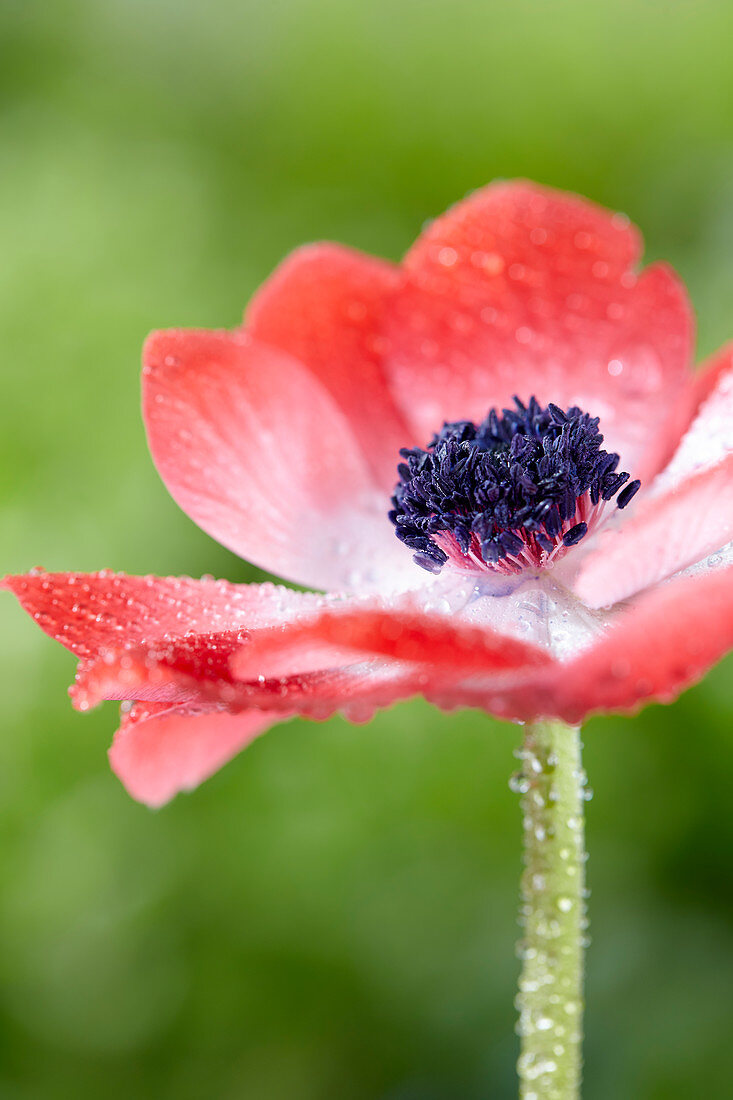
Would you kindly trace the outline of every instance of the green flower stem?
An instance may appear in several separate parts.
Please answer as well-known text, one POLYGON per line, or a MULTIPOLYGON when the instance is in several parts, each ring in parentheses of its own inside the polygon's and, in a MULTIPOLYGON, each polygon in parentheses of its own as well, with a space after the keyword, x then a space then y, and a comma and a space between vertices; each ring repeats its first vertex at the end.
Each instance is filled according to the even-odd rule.
POLYGON ((583 956, 586 930, 584 872, 585 856, 584 831, 585 774, 582 769, 580 731, 561 722, 545 721, 526 726, 521 754, 522 770, 512 783, 522 796, 525 867, 523 874, 521 920, 525 934, 520 946, 522 965, 517 1002, 521 1048, 518 1067, 521 1100, 577 1100, 580 1094, 583 991, 583 956))

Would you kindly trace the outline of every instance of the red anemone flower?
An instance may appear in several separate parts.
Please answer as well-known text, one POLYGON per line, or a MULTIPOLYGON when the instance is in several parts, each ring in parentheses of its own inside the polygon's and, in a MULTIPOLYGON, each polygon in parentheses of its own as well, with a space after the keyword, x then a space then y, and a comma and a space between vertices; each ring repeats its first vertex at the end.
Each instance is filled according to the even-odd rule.
POLYGON ((691 372, 693 316, 682 284, 665 264, 637 270, 641 239, 625 217, 528 183, 499 183, 479 191, 433 222, 398 266, 331 244, 310 245, 289 256, 251 301, 243 328, 233 331, 172 330, 152 334, 144 350, 143 407, 150 448, 161 477, 177 502, 203 529, 249 561, 321 593, 203 579, 33 573, 3 581, 42 628, 80 658, 72 699, 82 711, 104 699, 123 700, 123 719, 110 753, 112 766, 133 796, 155 806, 200 782, 267 727, 292 715, 367 719, 377 707, 419 693, 443 708, 474 706, 512 720, 558 717, 574 724, 598 710, 633 710, 647 700, 669 701, 706 671, 733 643, 733 348, 722 351, 698 373, 691 372))

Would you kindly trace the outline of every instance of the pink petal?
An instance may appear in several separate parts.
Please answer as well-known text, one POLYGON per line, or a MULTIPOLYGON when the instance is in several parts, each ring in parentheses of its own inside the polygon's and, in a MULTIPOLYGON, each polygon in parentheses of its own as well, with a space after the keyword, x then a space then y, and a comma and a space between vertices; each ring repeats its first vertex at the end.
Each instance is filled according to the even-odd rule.
POLYGON ((731 369, 733 361, 733 342, 719 350, 689 375, 685 383, 679 390, 675 399, 675 408, 669 424, 669 438, 670 446, 659 467, 662 471, 654 482, 654 488, 667 487, 682 474, 693 468, 694 463, 684 470, 680 468, 676 473, 670 459, 680 450, 682 442, 697 419, 704 404, 713 393, 721 380, 731 369))
POLYGON ((122 716, 121 724, 109 753, 110 765, 132 797, 152 807, 162 806, 181 791, 195 788, 273 724, 285 719, 287 715, 249 711, 236 714, 210 709, 188 710, 171 708, 167 705, 137 704, 122 716))
POLYGON ((557 705, 554 701, 553 684, 565 672, 560 663, 550 662, 547 667, 532 667, 519 670, 514 674, 496 675, 492 673, 475 673, 452 682, 436 681, 427 683, 423 689, 423 694, 428 701, 443 710, 449 712, 467 707, 479 709, 494 716, 513 722, 526 723, 545 717, 556 717, 557 705))
POLYGON ((399 662, 372 658, 308 673, 295 673, 237 683, 237 705, 289 712, 294 711, 300 715, 323 721, 338 712, 353 722, 368 722, 377 710, 420 693, 430 674, 423 666, 403 664, 399 662))
POLYGON ((525 722, 551 716, 578 725, 590 715, 609 711, 634 712, 649 702, 669 703, 701 677, 733 647, 733 567, 696 576, 676 578, 640 595, 617 618, 614 625, 591 646, 570 661, 522 669, 503 678, 474 674, 452 683, 427 683, 422 690, 427 699, 445 710, 472 706, 506 719, 525 722))
POLYGON ((236 711, 214 703, 174 707, 169 703, 136 703, 124 716, 109 753, 111 766, 132 796, 152 806, 161 806, 181 790, 190 790, 212 774, 261 733, 276 723, 289 719, 294 712, 322 720, 340 711, 353 721, 369 721, 376 709, 418 693, 419 681, 415 669, 406 671, 385 662, 372 662, 310 676, 298 676, 240 685, 240 707, 236 711))
POLYGON ((696 414, 687 428, 671 460, 652 487, 652 492, 659 492, 679 484, 692 473, 714 465, 733 452, 733 343, 720 351, 695 379, 694 396, 699 399, 696 414))
POLYGON ((733 567, 695 576, 676 578, 644 593, 618 618, 616 625, 591 648, 566 667, 554 688, 554 702, 549 712, 572 722, 580 722, 590 713, 612 710, 631 711, 650 701, 669 702, 704 675, 733 645, 733 567))
POLYGON ((421 666, 428 677, 437 670, 448 669, 458 676, 477 669, 502 673, 526 667, 544 666, 552 660, 543 650, 485 627, 479 627, 463 622, 453 616, 424 612, 411 608, 406 600, 405 607, 393 610, 369 606, 335 609, 277 628, 255 632, 233 659, 231 667, 235 677, 244 678, 252 676, 257 666, 270 672, 270 663, 287 654, 294 667, 300 667, 303 657, 308 658, 315 647, 323 645, 335 647, 336 651, 351 650, 361 655, 370 654, 421 666))
POLYGON ((608 447, 621 453, 624 467, 643 479, 669 455, 679 423, 677 392, 686 382, 691 357, 692 315, 683 286, 668 268, 656 264, 637 276, 633 269, 641 248, 640 236, 627 220, 579 198, 526 183, 493 184, 471 196, 434 222, 404 259, 409 284, 396 301, 388 335, 391 346, 387 359, 393 391, 420 440, 426 442, 445 419, 482 418, 492 405, 505 406, 515 393, 526 400, 530 395, 565 406, 576 403, 600 419, 608 447), (648 417, 649 401, 654 402, 654 417, 648 417))
POLYGON ((702 404, 714 391, 723 376, 733 370, 733 340, 719 348, 719 349, 700 365, 693 378, 694 383, 695 411, 697 411, 702 404))
POLYGON ((312 647, 286 650, 275 671, 272 655, 267 651, 246 670, 245 678, 234 680, 230 670, 231 660, 250 644, 244 632, 212 636, 198 635, 166 642, 154 648, 137 648, 105 651, 97 658, 81 662, 70 694, 77 709, 87 710, 104 700, 120 699, 189 707, 217 707, 236 711, 249 708, 294 712, 321 719, 339 711, 374 709, 418 692, 422 673, 391 660, 356 659, 353 652, 338 664, 312 667, 312 647))
POLYGON ((151 451, 161 476, 176 501, 203 529, 240 555, 273 572, 315 587, 346 590, 380 584, 393 567, 400 573, 412 565, 395 538, 386 517, 389 502, 375 486, 347 420, 312 374, 288 355, 240 333, 172 330, 151 335, 144 352, 143 409, 151 451))
POLYGON ((96 574, 32 574, 3 580, 43 629, 82 658, 71 694, 76 707, 85 710, 104 699, 144 700, 150 703, 293 709, 321 718, 343 707, 381 706, 419 690, 414 669, 408 675, 393 662, 356 660, 352 649, 337 654, 331 646, 328 661, 311 646, 309 654, 301 646, 296 665, 282 660, 276 673, 253 668, 253 682, 235 682, 229 668, 231 654, 239 653, 253 632, 342 601, 272 585, 232 585, 222 581, 128 576, 107 571, 96 574))
POLYGON ((384 341, 380 334, 387 302, 401 282, 401 274, 396 266, 339 245, 324 243, 302 247, 290 255, 260 289, 247 308, 245 324, 254 337, 290 353, 317 376, 346 417, 379 484, 391 491, 394 485, 400 448, 412 442, 409 430, 395 406, 380 364, 384 341))
POLYGON ((247 641, 248 633, 245 629, 211 633, 195 633, 162 640, 152 645, 122 647, 102 650, 97 656, 80 662, 70 694, 75 707, 80 710, 88 710, 104 700, 140 700, 183 704, 232 703, 236 695, 229 669, 230 658, 247 641))
POLYGON ((280 709, 322 717, 339 710, 381 706, 419 691, 425 685, 454 681, 475 669, 498 676, 550 664, 551 658, 541 649, 450 616, 416 611, 409 596, 397 610, 363 602, 340 606, 334 615, 322 610, 300 622, 295 618, 281 626, 193 634, 164 639, 153 645, 106 650, 80 664, 72 695, 75 706, 84 711, 104 699, 124 699, 183 705, 217 705, 229 708, 280 709))
POLYGON ((576 595, 590 607, 610 606, 702 559, 733 539, 733 453, 716 465, 694 474, 661 495, 641 498, 638 512, 619 530, 600 537, 597 549, 587 561, 573 587, 576 595))
POLYGON ((101 650, 133 645, 152 645, 167 637, 193 633, 257 628, 272 625, 291 615, 321 606, 325 598, 271 584, 235 585, 225 581, 184 577, 131 576, 107 570, 92 574, 36 572, 3 578, 0 585, 13 592, 23 607, 46 633, 82 658, 96 657, 101 650))

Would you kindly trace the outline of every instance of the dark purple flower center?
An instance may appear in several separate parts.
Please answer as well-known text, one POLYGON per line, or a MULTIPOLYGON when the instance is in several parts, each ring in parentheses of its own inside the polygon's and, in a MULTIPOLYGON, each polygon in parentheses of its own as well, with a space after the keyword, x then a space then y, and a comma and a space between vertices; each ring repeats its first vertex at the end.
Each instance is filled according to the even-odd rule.
POLYGON ((546 567, 582 539, 597 522, 604 505, 615 496, 617 506, 624 509, 640 487, 639 480, 629 482, 629 473, 617 472, 620 455, 602 450, 603 435, 598 430, 599 420, 574 406, 564 411, 552 403, 543 408, 533 396, 526 406, 515 396, 516 409, 492 410, 479 425, 469 421, 446 423, 426 448, 403 449, 390 517, 398 538, 413 550, 416 563, 436 574, 449 560, 463 570, 511 573, 546 567))

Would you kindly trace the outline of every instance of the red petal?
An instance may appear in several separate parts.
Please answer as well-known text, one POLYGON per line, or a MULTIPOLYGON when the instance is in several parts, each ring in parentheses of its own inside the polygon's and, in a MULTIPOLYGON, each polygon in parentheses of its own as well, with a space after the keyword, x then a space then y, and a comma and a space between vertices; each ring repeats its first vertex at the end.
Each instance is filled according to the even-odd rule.
POLYGON ((733 340, 722 347, 700 366, 694 377, 694 411, 696 412, 717 387, 724 375, 733 370, 733 340))
POLYGON ((659 469, 667 464, 695 420, 704 404, 714 391, 724 375, 730 371, 733 364, 733 343, 726 345, 702 364, 692 373, 676 395, 674 410, 669 422, 669 445, 667 453, 661 452, 662 458, 659 469))
POLYGON ((445 419, 482 418, 492 405, 505 406, 514 394, 567 405, 576 403, 600 419, 608 447, 619 451, 625 467, 641 478, 657 468, 670 451, 671 435, 679 426, 676 391, 686 382, 691 353, 692 315, 683 287, 666 267, 655 265, 637 277, 632 270, 640 251, 640 237, 627 220, 581 199, 525 183, 495 184, 474 194, 434 223, 405 258, 409 285, 396 302, 390 335, 389 376, 400 404, 421 440, 426 441, 445 419), (654 417, 647 411, 653 399, 654 417))
POLYGON ((245 333, 168 331, 151 335, 144 351, 143 405, 151 452, 164 482, 180 506, 205 530, 238 554, 273 572, 312 586, 335 589, 368 586, 393 566, 404 572, 411 564, 393 534, 386 517, 388 502, 374 485, 348 423, 326 391, 306 368, 284 353, 253 340, 245 333))
POLYGON ((275 675, 269 668, 267 680, 255 666, 252 683, 234 682, 229 669, 229 656, 240 651, 250 631, 268 627, 288 617, 328 605, 328 598, 272 585, 232 585, 221 581, 127 576, 105 572, 97 574, 40 574, 6 578, 3 585, 11 590, 44 630, 82 658, 72 694, 76 707, 87 709, 103 699, 135 699, 158 703, 292 709, 318 717, 352 707, 356 715, 416 692, 419 687, 414 668, 407 673, 392 662, 355 662, 353 651, 342 653, 338 661, 313 660, 313 646, 308 660, 301 646, 298 664, 283 662, 275 675), (316 668, 317 675, 303 675, 316 668))
POLYGON ((162 640, 156 645, 103 651, 97 658, 81 663, 72 693, 76 707, 87 709, 103 699, 120 698, 191 705, 216 704, 232 708, 286 709, 323 718, 337 709, 362 712, 420 691, 424 685, 455 680, 473 670, 501 675, 552 663, 546 652, 513 638, 442 615, 417 612, 406 599, 405 606, 396 611, 363 604, 348 608, 340 605, 336 614, 320 613, 301 623, 294 619, 283 627, 195 634, 162 640))
MULTIPOLYGON (((367 628, 359 636, 352 625, 346 645, 324 644, 317 628, 300 631, 294 621, 287 630, 235 631, 192 635, 163 640, 155 645, 103 650, 95 657, 81 662, 70 694, 77 709, 88 710, 104 700, 131 700, 180 705, 214 705, 235 708, 285 709, 319 717, 368 701, 373 709, 417 692, 427 673, 443 666, 456 669, 444 641, 442 651, 436 623, 431 637, 430 626, 419 635, 396 637, 394 622, 376 625, 366 612, 367 628), (401 661, 421 662, 420 639, 426 644, 435 641, 435 662, 415 668, 405 668, 401 661), (391 647, 399 660, 375 660, 373 654, 388 653, 391 647)), ((521 643, 501 638, 507 652, 499 652, 497 641, 489 639, 480 647, 477 628, 467 628, 454 634, 469 659, 469 646, 473 644, 472 668, 479 663, 500 669, 514 666, 520 659, 533 659, 521 643)))
POLYGON ((229 669, 230 658, 247 641, 247 630, 212 633, 195 633, 161 641, 153 645, 124 647, 103 650, 95 657, 80 662, 74 686, 69 690, 74 706, 81 710, 88 710, 104 700, 141 700, 172 703, 194 703, 211 702, 228 704, 234 700, 235 691, 229 669))
POLYGON ((573 587, 577 596, 591 607, 610 606, 702 559, 733 539, 733 454, 714 466, 698 472, 662 495, 641 500, 639 512, 619 530, 600 538, 598 547, 582 570, 573 587))
POLYGON ((439 708, 448 712, 468 707, 482 710, 489 714, 509 721, 522 723, 534 721, 540 718, 556 716, 552 682, 564 674, 563 669, 553 663, 552 667, 527 668, 512 675, 475 674, 452 683, 427 683, 423 689, 425 698, 439 708))
POLYGON ((211 775, 273 724, 284 719, 286 715, 250 711, 234 714, 223 711, 174 709, 167 705, 137 704, 124 716, 109 753, 110 764, 132 797, 152 807, 159 807, 183 790, 191 790, 211 775))
POLYGON ((590 713, 612 710, 632 711, 648 701, 669 702, 697 680, 733 647, 733 567, 694 576, 674 579, 641 595, 617 620, 617 624, 589 650, 566 667, 555 689, 555 702, 551 712, 571 722, 579 722, 590 713))
POLYGON ((384 376, 381 360, 383 340, 380 334, 387 301, 402 280, 398 267, 339 245, 325 243, 306 246, 291 254, 258 291, 246 311, 246 327, 255 337, 288 352, 306 366, 318 377, 347 418, 379 483, 390 490, 394 487, 400 448, 411 443, 410 432, 395 406, 384 376))
POLYGON ((354 721, 368 721, 376 709, 417 693, 419 686, 416 670, 405 671, 383 663, 372 662, 310 676, 295 676, 258 683, 240 685, 240 706, 253 708, 233 710, 210 704, 175 708, 169 703, 136 703, 123 719, 110 751, 111 766, 132 796, 152 806, 160 806, 181 790, 195 787, 250 743, 252 739, 278 722, 287 720, 294 711, 318 719, 324 719, 339 711, 354 721))
POLYGON ((733 344, 716 356, 702 373, 697 376, 694 388, 696 397, 703 398, 699 403, 695 417, 688 426, 671 460, 652 487, 654 493, 680 484, 687 476, 704 468, 712 466, 733 452, 733 344))
POLYGON ((382 659, 354 660, 353 652, 346 663, 304 672, 298 660, 304 656, 306 666, 310 655, 302 646, 299 652, 291 649, 291 672, 282 667, 275 673, 266 665, 257 663, 246 673, 250 678, 234 682, 229 669, 231 656, 240 653, 247 638, 233 634, 179 640, 158 648, 108 651, 96 659, 80 664, 77 680, 71 692, 75 706, 84 711, 104 699, 140 700, 157 705, 213 708, 235 711, 250 709, 295 713, 323 720, 338 711, 357 721, 366 720, 380 707, 417 693, 427 678, 424 669, 382 659), (266 671, 256 673, 258 666, 266 671))
POLYGON ((309 668, 312 647, 285 650, 275 672, 271 654, 266 652, 247 669, 246 678, 234 682, 230 670, 231 657, 238 656, 248 642, 245 635, 233 633, 228 635, 194 636, 153 648, 107 651, 97 658, 80 664, 75 684, 70 691, 75 707, 84 711, 104 700, 123 699, 178 706, 215 706, 236 710, 252 708, 294 712, 318 718, 357 707, 362 714, 365 704, 372 710, 419 691, 423 673, 390 660, 355 660, 353 653, 338 665, 309 668))
POLYGON ((503 678, 474 675, 453 683, 426 684, 422 692, 432 703, 446 710, 470 706, 510 720, 527 722, 551 716, 578 725, 590 715, 610 711, 633 712, 649 702, 669 703, 701 677, 733 647, 733 567, 693 577, 679 577, 644 593, 616 618, 615 625, 572 661, 521 670, 503 678))
POLYGON ((322 605, 323 597, 271 584, 234 585, 224 581, 183 577, 132 576, 105 571, 92 574, 68 573, 38 573, 6 577, 0 584, 14 593, 23 607, 46 633, 82 658, 95 657, 103 649, 114 649, 132 645, 153 645, 166 637, 198 632, 261 627, 273 624, 292 614, 322 605))
POLYGON ((529 666, 544 666, 552 660, 543 650, 486 628, 474 626, 444 615, 419 612, 408 607, 398 610, 384 610, 372 607, 328 611, 281 628, 257 631, 231 662, 235 677, 250 677, 257 666, 269 673, 270 662, 282 659, 286 653, 294 666, 299 668, 303 653, 308 657, 315 647, 323 644, 364 654, 376 654, 394 661, 416 663, 429 676, 439 669, 449 669, 459 676, 476 669, 506 672, 529 666))
POLYGON ((398 662, 373 658, 305 674, 299 673, 240 682, 237 686, 237 705, 272 710, 294 711, 301 715, 321 721, 336 713, 341 713, 351 721, 362 722, 370 720, 378 709, 418 694, 429 680, 429 671, 420 666, 405 665, 398 662))

